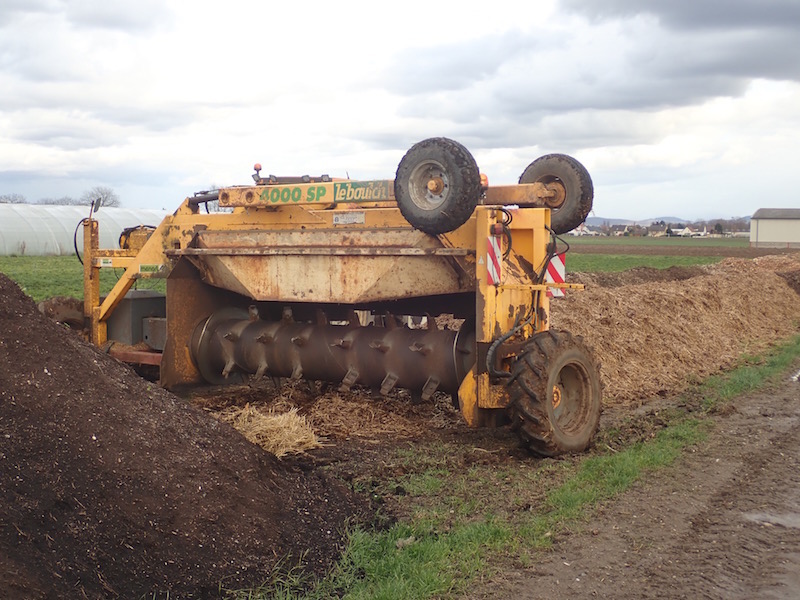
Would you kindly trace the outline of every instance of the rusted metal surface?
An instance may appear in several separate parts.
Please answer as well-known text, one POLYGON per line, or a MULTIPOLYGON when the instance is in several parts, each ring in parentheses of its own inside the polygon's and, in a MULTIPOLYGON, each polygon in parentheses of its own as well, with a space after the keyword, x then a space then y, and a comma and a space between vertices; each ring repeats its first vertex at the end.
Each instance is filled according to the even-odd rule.
POLYGON ((471 343, 459 343, 459 338, 469 337, 472 333, 464 327, 460 332, 436 329, 431 319, 429 329, 411 329, 389 320, 386 327, 361 326, 354 313, 347 325, 329 324, 321 312, 317 323, 295 322, 288 313, 282 321, 266 321, 259 318, 253 306, 248 312, 227 309, 214 314, 195 327, 191 341, 191 355, 204 379, 212 383, 221 383, 236 373, 252 374, 259 378, 265 375, 337 382, 343 391, 356 384, 371 387, 386 395, 395 387, 413 390, 426 400, 437 391, 452 393, 457 391, 464 373, 468 372, 475 359, 471 343))
POLYGON ((474 251, 468 249, 454 248, 415 248, 393 247, 304 247, 281 246, 275 247, 202 248, 188 248, 181 250, 167 250, 166 255, 171 256, 316 256, 459 256, 474 255, 474 251))
POLYGON ((161 384, 170 389, 182 386, 201 383, 204 381, 189 354, 189 346, 192 333, 195 327, 215 311, 225 307, 247 307, 247 300, 230 292, 207 285, 201 281, 199 273, 186 259, 179 261, 172 270, 167 281, 167 331, 160 373, 161 384))
POLYGON ((411 229, 396 229, 345 231, 324 228, 310 231, 226 231, 210 230, 199 232, 195 241, 196 247, 173 252, 191 258, 207 283, 257 300, 293 301, 353 304, 393 299, 458 293, 469 289, 460 271, 449 262, 448 257, 469 255, 472 249, 443 247, 436 238, 411 229))
POLYGON ((155 230, 156 227, 142 225, 125 229, 120 233, 119 242, 120 249, 138 252, 142 249, 149 238, 155 230))
POLYGON ((536 183, 490 186, 486 189, 482 205, 516 205, 521 207, 550 208, 557 207, 563 204, 566 194, 564 187, 560 182, 548 183, 534 182, 536 183))
POLYGON ((119 360, 130 363, 155 366, 160 366, 162 355, 160 352, 145 351, 132 349, 122 345, 112 344, 107 353, 119 360))

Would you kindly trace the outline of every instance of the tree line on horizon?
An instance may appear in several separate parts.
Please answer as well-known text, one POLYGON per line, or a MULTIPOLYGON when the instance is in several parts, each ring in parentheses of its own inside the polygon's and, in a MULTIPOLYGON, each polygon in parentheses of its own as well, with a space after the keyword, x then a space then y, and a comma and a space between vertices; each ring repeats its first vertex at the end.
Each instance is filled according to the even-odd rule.
POLYGON ((13 193, 0 194, 0 204, 19 204, 87 206, 99 200, 102 206, 109 207, 120 207, 122 204, 117 194, 112 188, 105 186, 96 186, 82 193, 78 198, 70 196, 64 196, 57 198, 42 198, 35 202, 29 202, 23 194, 13 193))
POLYGON ((612 225, 609 221, 605 221, 600 225, 592 228, 605 235, 611 235, 616 231, 627 230, 626 235, 635 236, 646 236, 661 232, 671 235, 673 231, 677 231, 688 227, 695 231, 701 231, 705 229, 708 233, 721 234, 725 232, 745 232, 750 230, 750 223, 748 219, 742 218, 732 218, 730 219, 715 219, 690 221, 668 222, 663 220, 651 222, 649 226, 637 224, 627 225, 612 225))

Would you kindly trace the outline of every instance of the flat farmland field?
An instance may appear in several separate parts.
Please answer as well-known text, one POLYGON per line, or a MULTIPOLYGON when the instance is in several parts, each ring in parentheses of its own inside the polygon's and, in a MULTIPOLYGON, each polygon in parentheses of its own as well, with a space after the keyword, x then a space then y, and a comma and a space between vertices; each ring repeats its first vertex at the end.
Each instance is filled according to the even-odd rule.
POLYGON ((563 239, 569 246, 567 266, 569 272, 618 272, 639 267, 662 269, 676 266, 681 267, 699 266, 717 263, 726 258, 754 258, 769 255, 791 252, 791 250, 764 248, 751 248, 748 238, 674 238, 628 237, 575 237, 565 236, 563 239))

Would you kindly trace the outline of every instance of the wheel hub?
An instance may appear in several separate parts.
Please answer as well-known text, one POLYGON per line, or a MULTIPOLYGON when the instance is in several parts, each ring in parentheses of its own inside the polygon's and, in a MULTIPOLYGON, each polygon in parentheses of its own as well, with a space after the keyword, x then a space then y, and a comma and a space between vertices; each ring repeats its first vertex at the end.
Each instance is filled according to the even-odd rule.
POLYGON ((552 195, 549 195, 544 198, 545 204, 548 208, 555 209, 560 208, 564 203, 566 199, 566 189, 563 183, 559 180, 554 180, 556 181, 547 182, 546 187, 552 195))
POLYGON ((562 399, 562 394, 560 389, 557 385, 553 387, 553 394, 552 405, 554 410, 558 408, 561 403, 562 399))
POLYGON ((413 203, 420 208, 426 210, 434 210, 443 204, 447 196, 449 185, 448 176, 443 165, 434 160, 428 160, 421 163, 414 168, 409 177, 409 194, 413 203))
POLYGON ((444 182, 441 177, 436 177, 429 180, 427 184, 427 188, 430 193, 436 195, 440 195, 444 189, 444 182))

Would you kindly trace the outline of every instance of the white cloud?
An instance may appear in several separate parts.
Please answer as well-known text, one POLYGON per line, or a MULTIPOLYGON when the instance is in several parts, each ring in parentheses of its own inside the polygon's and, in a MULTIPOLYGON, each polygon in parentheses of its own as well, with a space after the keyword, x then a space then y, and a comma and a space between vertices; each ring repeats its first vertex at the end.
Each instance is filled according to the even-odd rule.
POLYGON ((256 161, 275 174, 326 173, 366 178, 392 176, 405 150, 421 138, 444 135, 465 143, 494 183, 512 183, 530 161, 547 152, 571 152, 591 170, 596 185, 598 210, 602 215, 639 218, 668 213, 689 217, 752 213, 758 207, 799 205, 790 192, 798 187, 796 140, 800 131, 800 64, 794 58, 800 32, 783 24, 796 13, 793 1, 732 0, 728 11, 704 13, 703 3, 678 1, 653 7, 628 0, 517 3, 503 0, 488 5, 411 1, 399 5, 343 1, 334 8, 323 2, 264 4, 252 0, 196 1, 17 0, 2 3, 0 16, 0 193, 24 193, 31 201, 42 195, 76 195, 97 183, 115 188, 127 206, 175 207, 183 197, 210 184, 244 183, 256 161))

